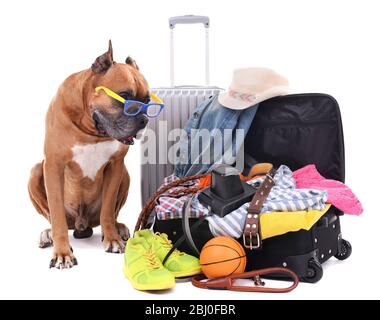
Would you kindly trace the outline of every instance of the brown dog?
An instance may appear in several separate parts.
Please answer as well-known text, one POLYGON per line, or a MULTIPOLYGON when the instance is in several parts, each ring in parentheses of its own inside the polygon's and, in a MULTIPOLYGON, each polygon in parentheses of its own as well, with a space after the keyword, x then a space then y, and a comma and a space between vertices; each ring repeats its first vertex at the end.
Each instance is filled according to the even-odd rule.
POLYGON ((128 57, 125 64, 115 63, 113 59, 112 45, 110 40, 108 51, 96 59, 91 68, 69 76, 59 88, 49 107, 46 118, 46 130, 44 150, 45 156, 44 160, 32 169, 28 187, 31 200, 37 211, 50 221, 51 229, 43 231, 40 238, 40 247, 54 246, 54 252, 50 267, 70 268, 78 263, 69 244, 68 229, 73 229, 75 238, 83 238, 92 236, 92 228, 101 225, 104 245, 107 252, 122 253, 129 233, 125 225, 117 222, 117 216, 127 197, 130 180, 124 162, 124 158, 137 133, 146 126, 148 120, 144 113, 131 118, 124 114, 122 104, 106 95, 103 91, 95 92, 96 86, 105 86, 127 99, 149 102, 148 83, 139 71, 135 61, 128 57))

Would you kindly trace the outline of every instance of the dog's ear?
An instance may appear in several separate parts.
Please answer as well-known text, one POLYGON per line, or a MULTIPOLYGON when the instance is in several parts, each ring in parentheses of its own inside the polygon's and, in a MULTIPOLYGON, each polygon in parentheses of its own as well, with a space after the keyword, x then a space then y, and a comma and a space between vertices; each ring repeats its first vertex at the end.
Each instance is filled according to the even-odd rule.
POLYGON ((92 65, 91 68, 94 73, 98 74, 107 72, 114 62, 113 59, 113 52, 112 43, 110 39, 109 41, 109 47, 107 52, 98 57, 92 65))
POLYGON ((133 67, 138 70, 139 70, 139 68, 135 60, 133 59, 132 59, 129 55, 126 59, 125 63, 132 66, 133 67))

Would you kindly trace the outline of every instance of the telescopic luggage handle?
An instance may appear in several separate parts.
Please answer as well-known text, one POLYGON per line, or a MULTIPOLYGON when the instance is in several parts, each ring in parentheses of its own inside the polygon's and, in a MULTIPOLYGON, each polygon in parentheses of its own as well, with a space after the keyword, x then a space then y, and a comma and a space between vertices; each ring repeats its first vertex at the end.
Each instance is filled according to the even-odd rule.
POLYGON ((170 86, 174 88, 174 29, 177 24, 203 24, 205 28, 205 61, 206 59, 205 68, 205 82, 208 87, 210 82, 209 79, 209 27, 210 21, 209 17, 205 16, 187 15, 183 16, 178 16, 169 18, 170 36, 170 86))
POLYGON ((172 30, 174 28, 176 24, 195 24, 200 23, 204 24, 205 28, 208 28, 209 26, 209 20, 210 20, 208 16, 189 15, 186 15, 182 16, 177 16, 169 18, 169 25, 172 30))

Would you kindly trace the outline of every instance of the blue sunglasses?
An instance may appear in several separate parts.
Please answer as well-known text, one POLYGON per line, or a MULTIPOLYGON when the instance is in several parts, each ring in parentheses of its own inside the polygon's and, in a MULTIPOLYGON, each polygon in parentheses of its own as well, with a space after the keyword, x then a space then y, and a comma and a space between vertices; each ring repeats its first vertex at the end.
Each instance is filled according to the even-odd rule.
POLYGON ((124 113, 129 116, 135 116, 140 113, 145 113, 148 117, 153 118, 159 116, 160 113, 164 107, 164 104, 158 103, 155 102, 146 104, 142 102, 133 100, 126 100, 124 103, 124 113))
POLYGON ((133 100, 126 100, 122 97, 116 93, 109 89, 103 86, 95 87, 96 92, 99 92, 100 90, 104 91, 107 95, 124 104, 124 113, 129 116, 135 116, 140 113, 144 113, 151 118, 157 117, 165 106, 162 100, 154 94, 150 92, 150 98, 156 102, 146 104, 142 102, 133 100))

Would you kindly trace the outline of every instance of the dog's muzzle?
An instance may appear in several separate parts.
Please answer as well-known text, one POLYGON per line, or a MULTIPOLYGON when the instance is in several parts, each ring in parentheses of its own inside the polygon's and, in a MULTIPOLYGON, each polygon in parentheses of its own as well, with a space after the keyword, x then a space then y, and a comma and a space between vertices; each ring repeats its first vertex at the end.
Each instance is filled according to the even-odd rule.
POLYGON ((108 114, 104 112, 99 110, 95 110, 92 115, 93 122, 96 129, 99 135, 106 137, 111 137, 126 145, 130 145, 134 144, 134 140, 139 132, 145 128, 148 122, 148 117, 144 114, 139 114, 133 117, 127 116, 123 113, 116 115, 112 114, 108 114))

